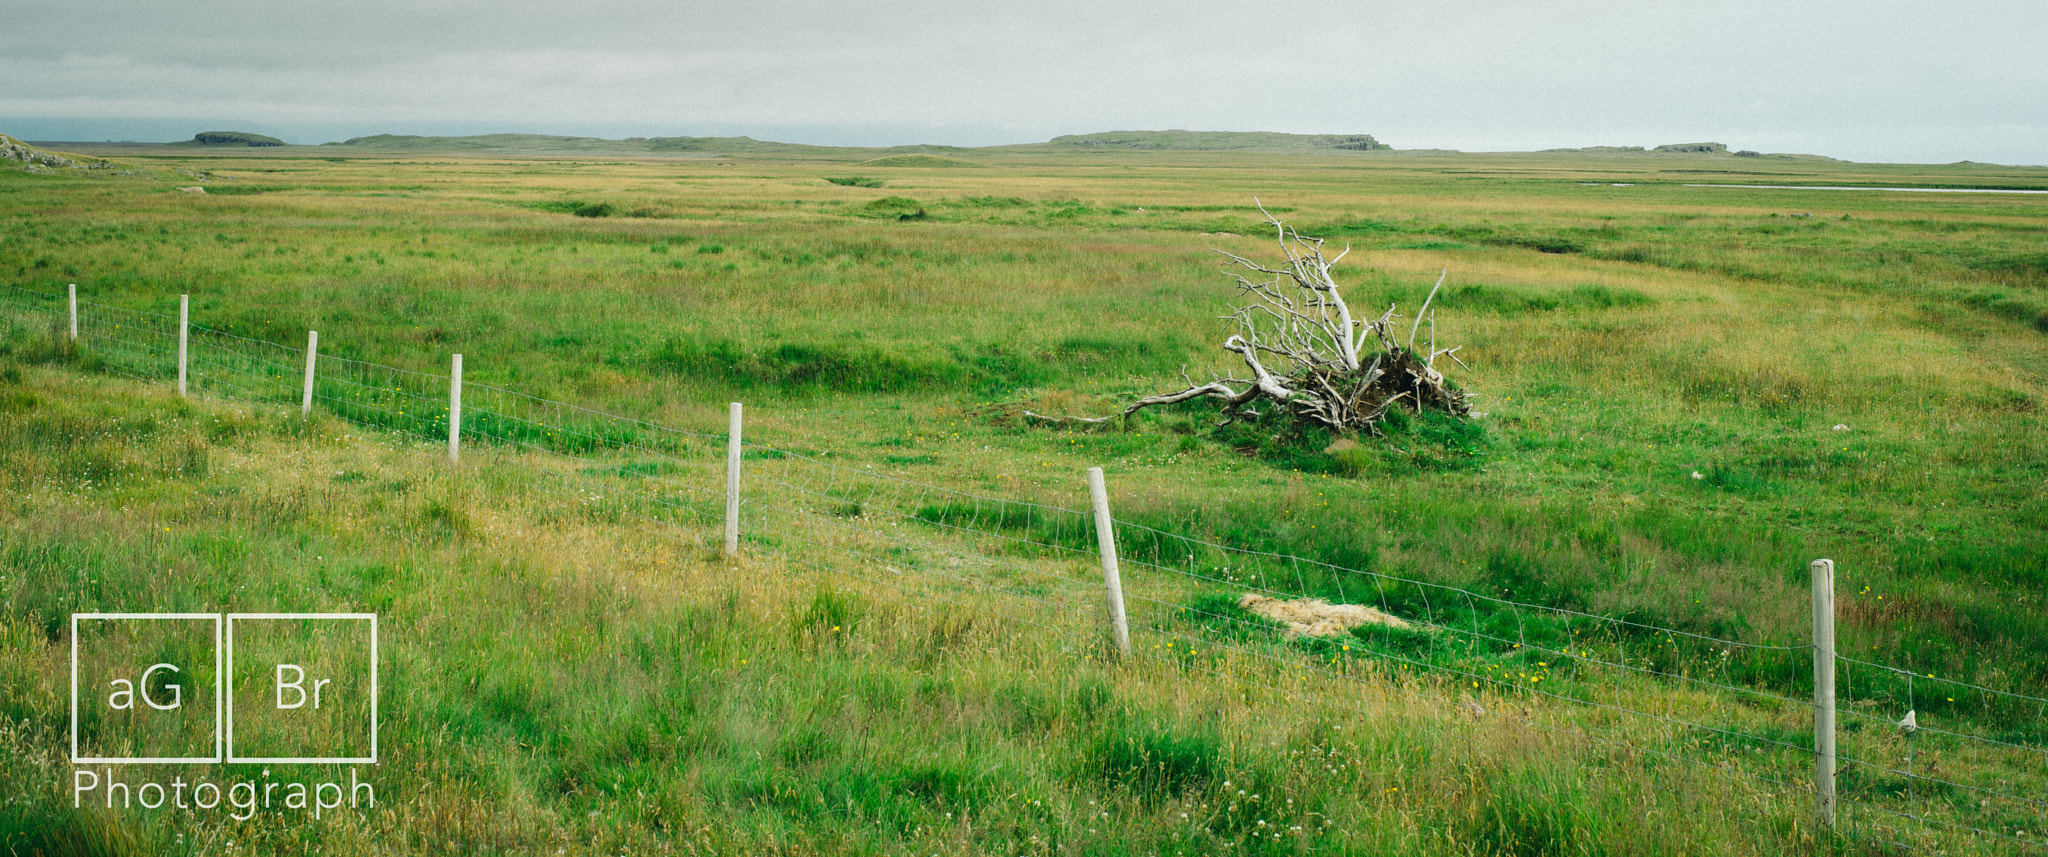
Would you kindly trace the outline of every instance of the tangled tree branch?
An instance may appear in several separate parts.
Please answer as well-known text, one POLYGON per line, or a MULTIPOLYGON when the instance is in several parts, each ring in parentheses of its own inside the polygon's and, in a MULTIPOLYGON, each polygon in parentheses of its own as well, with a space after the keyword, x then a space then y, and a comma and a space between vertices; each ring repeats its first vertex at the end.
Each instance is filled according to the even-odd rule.
MULTIPOLYGON (((1451 386, 1433 363, 1444 356, 1461 365, 1456 348, 1437 349, 1430 306, 1447 273, 1441 276, 1413 320, 1406 342, 1399 341, 1393 327, 1398 316, 1393 304, 1376 317, 1356 318, 1329 270, 1350 250, 1325 259, 1322 239, 1302 236, 1259 207, 1274 230, 1286 264, 1273 268, 1219 249, 1239 270, 1232 271, 1241 299, 1223 319, 1235 322, 1236 331, 1221 346, 1241 356, 1250 378, 1220 377, 1198 385, 1183 372, 1186 388, 1137 400, 1120 414, 1124 418, 1153 405, 1169 405, 1204 397, 1223 401, 1224 426, 1237 419, 1257 416, 1259 403, 1334 432, 1375 432, 1390 407, 1440 411, 1462 418, 1470 413, 1466 394, 1451 386), (1430 341, 1419 351, 1414 342, 1425 319, 1429 319, 1430 341)), ((1043 421, 1101 423, 1116 418, 1054 418, 1026 412, 1026 416, 1043 421)))

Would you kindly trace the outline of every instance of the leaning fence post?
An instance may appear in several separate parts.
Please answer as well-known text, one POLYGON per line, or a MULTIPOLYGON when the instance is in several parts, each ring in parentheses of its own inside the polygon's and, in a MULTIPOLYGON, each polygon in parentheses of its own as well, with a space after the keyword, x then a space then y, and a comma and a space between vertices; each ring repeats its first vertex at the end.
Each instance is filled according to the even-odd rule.
POLYGON ((1110 516, 1103 472, 1100 466, 1088 469, 1088 478, 1107 595, 1113 637, 1120 655, 1129 656, 1131 651, 1112 523, 1110 516))
POLYGON ((462 373, 462 355, 458 353, 453 355, 451 373, 448 440, 449 446, 449 460, 452 466, 459 463, 462 373))
POLYGON ((1834 565, 1831 559, 1817 559, 1810 564, 1812 582, 1815 758, 1814 783, 1817 817, 1823 828, 1833 828, 1836 817, 1835 767, 1836 763, 1835 720, 1835 644, 1833 598, 1834 584, 1834 565))
POLYGON ((318 336, 317 331, 309 331, 309 336, 306 357, 304 385, 302 401, 302 418, 309 418, 314 396, 315 366, 317 350, 318 336))
POLYGON ((78 337, 78 320, 76 291, 77 287, 75 283, 68 286, 69 324, 69 340, 75 344, 78 337))
POLYGON ((738 550, 740 493, 740 472, 742 457, 742 403, 734 402, 729 405, 729 436, 727 460, 726 507, 723 553, 726 557, 736 557, 738 550))
POLYGON ((177 393, 182 399, 187 393, 187 381, 189 318, 189 295, 181 295, 177 357, 177 393))

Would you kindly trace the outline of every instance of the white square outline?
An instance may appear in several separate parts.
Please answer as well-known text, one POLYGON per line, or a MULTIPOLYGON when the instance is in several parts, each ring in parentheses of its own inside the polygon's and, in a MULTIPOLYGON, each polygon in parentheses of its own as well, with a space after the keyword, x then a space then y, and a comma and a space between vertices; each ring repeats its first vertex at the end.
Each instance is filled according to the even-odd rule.
POLYGON ((72 764, 185 764, 220 763, 224 757, 222 740, 223 706, 222 683, 222 615, 218 613, 73 613, 71 617, 71 644, 70 755, 72 764), (79 644, 78 623, 81 618, 103 620, 167 619, 184 620, 209 619, 213 621, 215 682, 215 754, 210 757, 83 758, 79 756, 78 711, 78 650, 79 644))
POLYGON ((225 722, 225 750, 221 760, 229 764, 377 764, 378 748, 378 686, 377 613, 228 613, 226 617, 226 675, 230 680, 226 682, 227 714, 225 722), (370 624, 370 654, 371 658, 370 685, 371 694, 370 755, 366 757, 235 757, 233 750, 232 683, 233 657, 233 622, 237 619, 273 619, 296 620, 315 619, 368 620, 370 624))

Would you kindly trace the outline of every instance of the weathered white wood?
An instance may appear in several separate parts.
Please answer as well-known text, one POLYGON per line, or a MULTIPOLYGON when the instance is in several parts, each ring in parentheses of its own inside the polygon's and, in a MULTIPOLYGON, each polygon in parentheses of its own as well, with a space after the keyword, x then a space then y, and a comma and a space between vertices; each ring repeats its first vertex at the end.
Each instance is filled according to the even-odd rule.
MULTIPOLYGON (((1241 357, 1251 377, 1217 377, 1202 385, 1189 380, 1183 390, 1140 400, 1123 411, 1126 418, 1141 408, 1203 398, 1222 400, 1224 424, 1261 415, 1255 407, 1262 401, 1289 420, 1315 423, 1341 436, 1361 431, 1376 434, 1390 404, 1405 397, 1409 408, 1439 410, 1461 417, 1469 413, 1468 398, 1433 368, 1433 358, 1447 352, 1436 350, 1432 303, 1448 276, 1442 271, 1411 328, 1408 345, 1402 346, 1394 329, 1396 310, 1392 304, 1376 318, 1354 316, 1331 270, 1346 253, 1325 257, 1323 240, 1301 235, 1263 210, 1286 264, 1270 266, 1219 249, 1240 270, 1232 272, 1242 301, 1221 318, 1235 323, 1236 331, 1221 346, 1241 357), (1414 341, 1425 317, 1433 326, 1429 352, 1414 352, 1414 341), (1367 354, 1368 343, 1377 343, 1379 354, 1367 354)), ((1106 423, 1100 418, 1051 418, 1027 413, 1027 418, 1047 422, 1106 423)))
POLYGON ((177 393, 181 398, 187 396, 187 380, 189 324, 189 295, 181 295, 180 308, 177 359, 177 393))
POLYGON ((1832 828, 1836 818, 1835 774, 1836 770, 1835 693, 1834 565, 1831 559, 1819 559, 1811 562, 1813 620, 1814 720, 1815 754, 1814 785, 1817 818, 1824 828, 1832 828))
POLYGON ((76 291, 77 287, 75 283, 68 286, 69 326, 69 340, 75 343, 78 337, 78 319, 76 291))
MULTIPOLYGON (((1408 350, 1412 351, 1414 339, 1434 297, 1447 277, 1447 269, 1442 269, 1438 280, 1427 297, 1415 317, 1408 340, 1408 350)), ((1434 342, 1434 325, 1432 319, 1432 347, 1434 342)))
POLYGON ((310 416, 314 395, 315 371, 318 337, 317 331, 309 331, 309 336, 306 357, 302 402, 302 419, 310 416))
POLYGON ((734 402, 729 405, 729 437, 727 461, 726 508, 723 555, 730 558, 738 555, 740 492, 740 472, 742 456, 742 403, 734 402))
POLYGON ((459 463, 462 377, 462 354, 453 354, 451 374, 449 417, 449 460, 452 465, 459 463))
POLYGON ((1088 469, 1088 478, 1107 595, 1112 635, 1120 655, 1131 655, 1128 627, 1123 597, 1112 521, 1110 516, 1103 471, 1099 466, 1088 469))

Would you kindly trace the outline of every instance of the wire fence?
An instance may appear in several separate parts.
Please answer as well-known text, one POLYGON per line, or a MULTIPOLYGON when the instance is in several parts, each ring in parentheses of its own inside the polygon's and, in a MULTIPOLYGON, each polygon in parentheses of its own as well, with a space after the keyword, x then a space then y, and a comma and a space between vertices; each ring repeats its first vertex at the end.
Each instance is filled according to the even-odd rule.
MULTIPOLYGON (((1500 717, 1565 739, 1657 758, 1676 777, 1707 777, 1788 798, 1814 795, 1813 646, 1735 640, 1540 604, 1288 554, 1246 549, 1114 518, 1134 655, 1183 671, 1208 673, 1287 694, 1271 677, 1291 674, 1327 682, 1370 682, 1481 717, 1500 717), (1251 596, 1362 605, 1391 618, 1325 634, 1255 615, 1240 603, 1251 596)), ((989 496, 756 442, 742 443, 743 549, 931 601, 967 606, 992 596, 1021 605, 1013 619, 1069 633, 1105 612, 1093 514, 1054 504, 989 496)), ((2048 699, 1836 654, 1837 790, 1842 829, 1868 841, 1924 849, 1941 837, 1965 836, 1990 849, 2048 854, 2048 699)), ((608 515, 661 525, 708 545, 725 516, 726 435, 688 431, 465 380, 459 433, 463 442, 494 450, 493 463, 526 471, 608 515)), ((178 317, 78 301, 74 342, 67 296, 0 286, 0 344, 57 351, 79 366, 156 384, 177 377, 178 317)), ((358 425, 440 441, 448 435, 450 377, 320 353, 311 398, 322 411, 358 425)), ((303 398, 307 350, 194 325, 188 327, 188 390, 245 403, 297 407, 303 398)))

